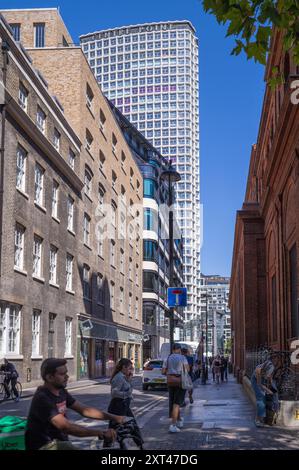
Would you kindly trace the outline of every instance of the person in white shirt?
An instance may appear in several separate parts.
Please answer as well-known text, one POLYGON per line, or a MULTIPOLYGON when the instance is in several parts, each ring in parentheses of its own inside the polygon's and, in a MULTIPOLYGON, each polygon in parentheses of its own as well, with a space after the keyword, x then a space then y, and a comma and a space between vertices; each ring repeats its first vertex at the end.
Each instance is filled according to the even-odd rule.
POLYGON ((186 391, 182 387, 180 379, 184 367, 185 371, 189 372, 189 366, 186 357, 181 354, 181 346, 178 344, 174 344, 172 352, 167 359, 164 360, 162 372, 167 375, 167 380, 169 395, 169 413, 172 421, 168 432, 175 433, 180 432, 180 430, 183 426, 183 419, 180 415, 180 407, 183 405, 186 391), (175 385, 170 383, 175 381, 179 382, 175 385))

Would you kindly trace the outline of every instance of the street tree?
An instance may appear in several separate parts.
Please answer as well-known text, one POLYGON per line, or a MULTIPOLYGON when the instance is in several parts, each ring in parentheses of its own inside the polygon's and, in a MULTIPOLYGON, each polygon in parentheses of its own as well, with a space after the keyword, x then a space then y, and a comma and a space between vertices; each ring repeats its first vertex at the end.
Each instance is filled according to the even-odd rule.
MULTIPOLYGON (((274 28, 283 33, 283 47, 286 52, 292 51, 293 61, 299 65, 299 0, 202 0, 203 7, 206 13, 214 14, 219 24, 228 25, 226 36, 235 36, 235 46, 231 53, 233 55, 238 55, 244 51, 248 58, 265 65, 267 60, 267 56, 271 46, 271 37, 274 28)), ((274 66, 269 83, 272 87, 284 80, 278 68, 274 66)))

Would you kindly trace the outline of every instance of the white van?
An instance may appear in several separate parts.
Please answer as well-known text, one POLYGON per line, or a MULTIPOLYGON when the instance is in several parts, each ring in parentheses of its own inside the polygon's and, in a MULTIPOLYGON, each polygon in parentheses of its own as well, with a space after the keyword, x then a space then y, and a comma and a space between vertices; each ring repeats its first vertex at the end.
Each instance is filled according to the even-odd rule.
MULTIPOLYGON (((194 356, 195 353, 198 346, 198 343, 194 342, 186 342, 176 341, 174 343, 176 344, 180 344, 181 348, 185 348, 188 349, 190 356, 194 356)), ((170 352, 170 343, 163 343, 161 346, 160 353, 159 357, 163 360, 164 360, 169 356, 170 352)))

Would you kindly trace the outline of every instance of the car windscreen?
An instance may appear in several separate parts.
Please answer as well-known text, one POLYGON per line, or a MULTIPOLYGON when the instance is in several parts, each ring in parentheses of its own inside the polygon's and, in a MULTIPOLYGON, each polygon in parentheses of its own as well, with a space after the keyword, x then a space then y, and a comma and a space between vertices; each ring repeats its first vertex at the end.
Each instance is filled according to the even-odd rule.
POLYGON ((163 362, 161 361, 150 361, 148 365, 154 368, 162 368, 162 366, 163 362))

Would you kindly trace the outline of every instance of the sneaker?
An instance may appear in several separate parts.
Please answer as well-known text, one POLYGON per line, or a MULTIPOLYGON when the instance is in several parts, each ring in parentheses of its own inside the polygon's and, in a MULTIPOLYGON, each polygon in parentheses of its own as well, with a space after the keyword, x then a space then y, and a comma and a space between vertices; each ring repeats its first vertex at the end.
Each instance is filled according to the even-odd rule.
POLYGON ((183 418, 179 418, 181 419, 177 421, 176 426, 176 427, 180 429, 183 428, 184 423, 184 419, 183 418))
POLYGON ((177 426, 172 424, 171 426, 170 424, 169 431, 171 433, 176 433, 180 432, 180 430, 177 426))
POLYGON ((265 427, 265 424, 257 419, 255 419, 255 425, 258 427, 265 427))

